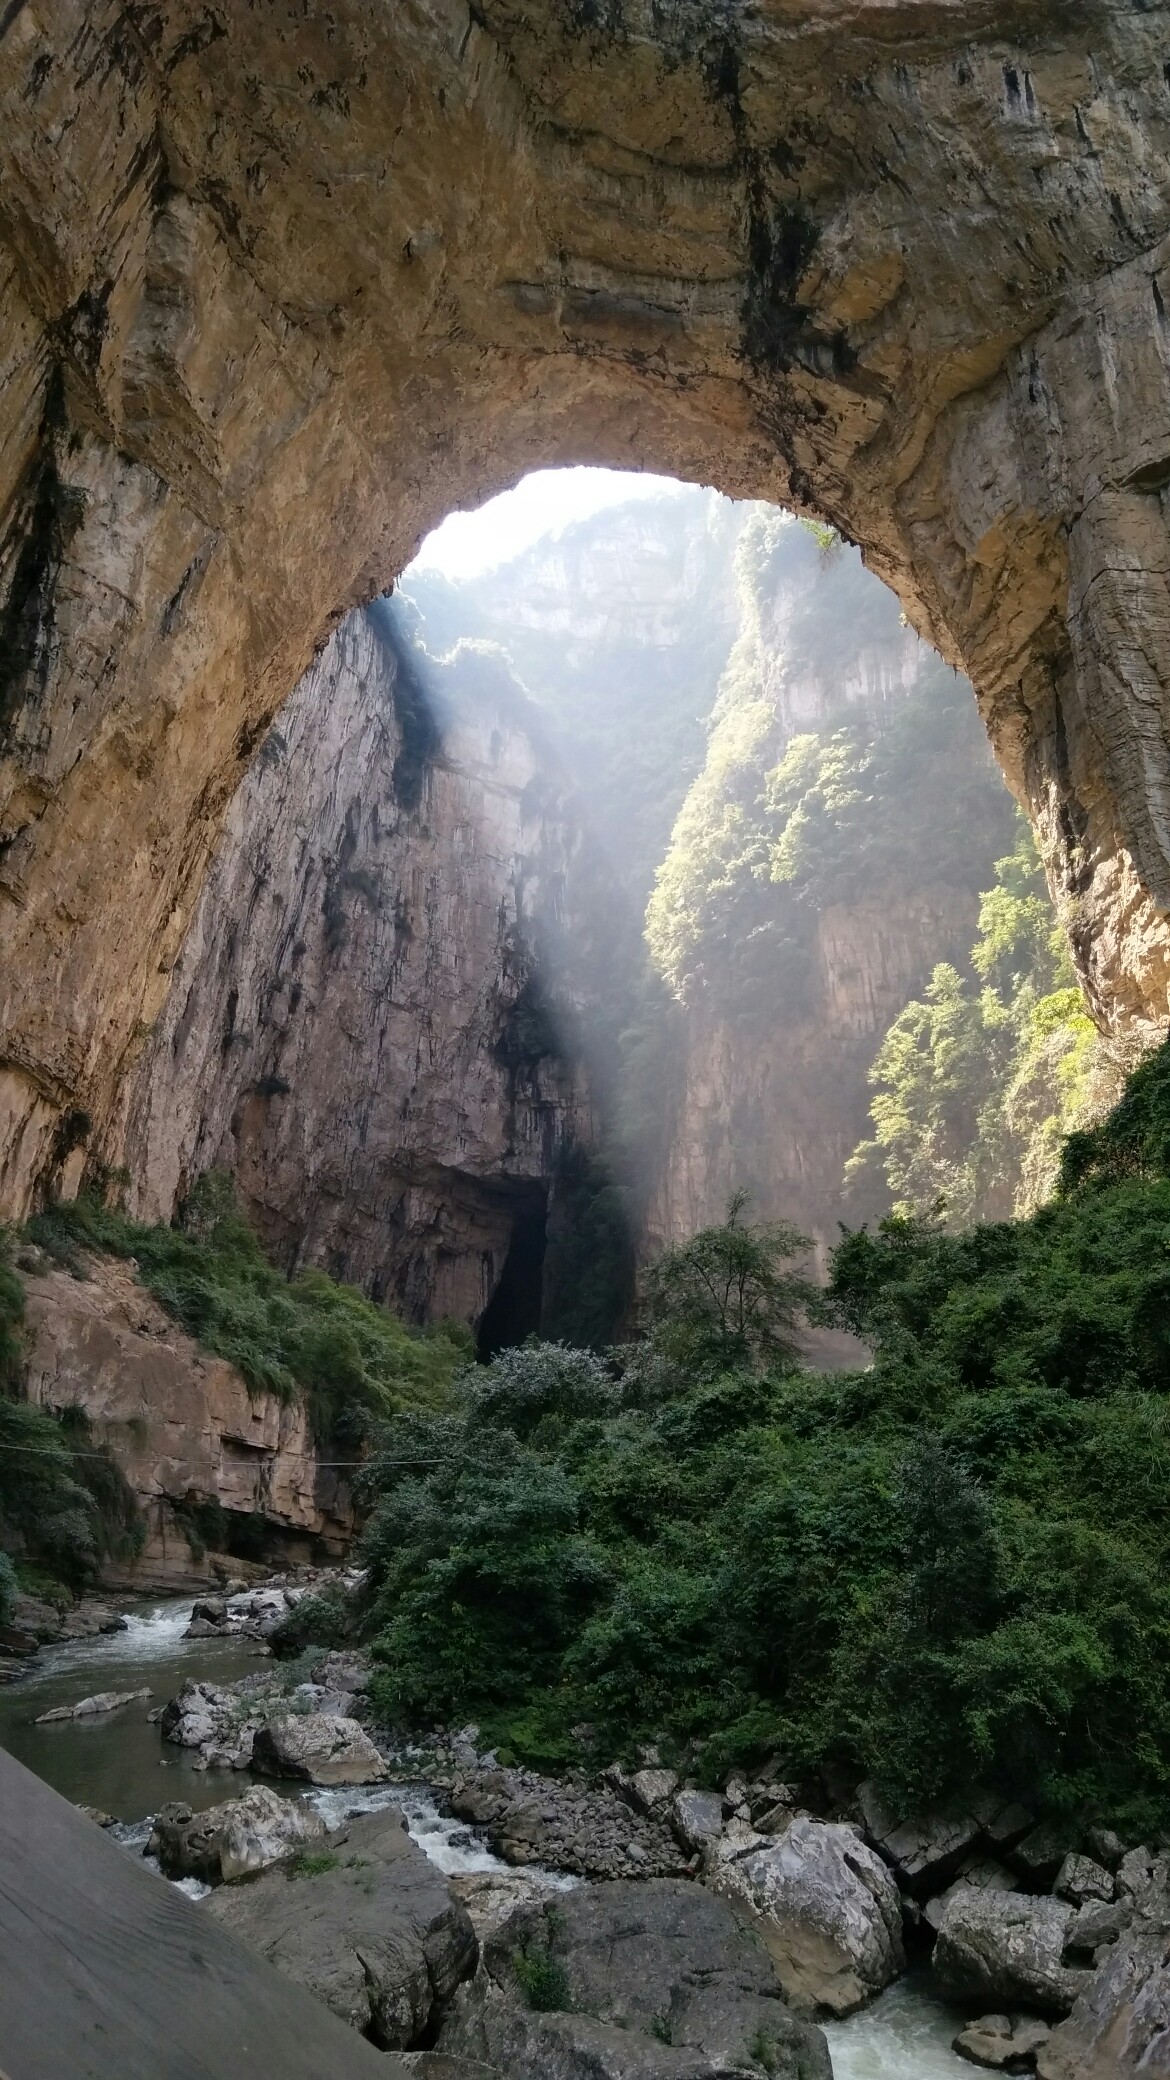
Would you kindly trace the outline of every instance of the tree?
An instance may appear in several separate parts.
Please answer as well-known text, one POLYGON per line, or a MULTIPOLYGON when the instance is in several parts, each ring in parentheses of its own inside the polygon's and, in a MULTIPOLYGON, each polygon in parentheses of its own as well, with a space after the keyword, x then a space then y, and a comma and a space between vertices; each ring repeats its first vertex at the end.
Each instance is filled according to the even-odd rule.
POLYGON ((797 1327, 801 1314, 817 1305, 817 1288, 800 1272, 779 1268, 811 1248, 810 1240, 789 1222, 750 1224, 743 1219, 748 1195, 742 1191, 731 1195, 725 1223, 702 1230, 684 1243, 667 1248, 644 1277, 643 1308, 648 1336, 660 1354, 696 1373, 744 1367, 761 1372, 778 1363, 791 1362, 798 1352, 797 1327))

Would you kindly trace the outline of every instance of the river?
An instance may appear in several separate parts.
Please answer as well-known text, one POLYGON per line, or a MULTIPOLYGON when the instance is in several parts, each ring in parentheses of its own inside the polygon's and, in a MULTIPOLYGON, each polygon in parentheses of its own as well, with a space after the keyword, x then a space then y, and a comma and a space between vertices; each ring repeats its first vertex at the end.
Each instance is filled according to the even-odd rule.
MULTIPOLYGON (((128 1850, 142 1851, 151 1814, 165 1800, 181 1798, 197 1809, 244 1789, 250 1779, 228 1772, 194 1770, 184 1751, 164 1745, 146 1713, 172 1696, 188 1677, 227 1683, 261 1665, 252 1642, 182 1639, 190 1614, 190 1599, 128 1609, 128 1631, 42 1650, 27 1675, 0 1689, 0 1744, 68 1798, 112 1814, 128 1850), (36 1726, 36 1715, 99 1690, 130 1691, 150 1686, 153 1697, 106 1717, 36 1726)), ((912 1977, 890 1989, 866 2010, 844 2022, 826 2025, 836 2080, 958 2080, 972 2070, 949 2049, 960 2020, 912 1977)), ((339 1824, 345 1815, 395 1804, 402 1807, 410 1834, 437 1867, 449 1874, 507 1869, 469 1829, 440 1815, 424 1785, 308 1793, 328 1824, 339 1824)), ((184 1888, 197 1896, 202 1888, 188 1882, 184 1888)))

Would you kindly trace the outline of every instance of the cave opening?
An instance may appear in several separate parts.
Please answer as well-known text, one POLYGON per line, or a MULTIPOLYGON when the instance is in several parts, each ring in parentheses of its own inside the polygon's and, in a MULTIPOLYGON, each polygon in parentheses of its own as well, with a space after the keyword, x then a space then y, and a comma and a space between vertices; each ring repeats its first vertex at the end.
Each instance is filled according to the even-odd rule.
POLYGON ((507 1251, 499 1279, 478 1324, 476 1339, 477 1358, 487 1363, 501 1351, 520 1344, 541 1329, 547 1232, 547 1191, 539 1186, 518 1193, 507 1251))

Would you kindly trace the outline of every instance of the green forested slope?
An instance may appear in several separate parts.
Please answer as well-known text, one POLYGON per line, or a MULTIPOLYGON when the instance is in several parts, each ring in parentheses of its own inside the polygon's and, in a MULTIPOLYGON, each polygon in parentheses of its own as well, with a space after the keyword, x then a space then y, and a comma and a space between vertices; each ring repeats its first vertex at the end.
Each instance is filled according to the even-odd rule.
MULTIPOLYGON (((374 1475, 376 1507, 367 1539, 382 1701, 388 1711, 427 1718, 475 1716, 512 1749, 552 1761, 653 1737, 674 1753, 697 1741, 709 1770, 779 1750, 794 1775, 831 1759, 874 1774, 895 1799, 918 1803, 989 1782, 1044 1807, 1087 1807, 1147 1826, 1170 1821, 1170 1046, 1139 1069, 1117 1114, 1066 1145, 1061 1194, 1029 1219, 977 1226, 957 1236, 905 1219, 845 1237, 834 1261, 831 1308, 875 1348, 870 1370, 826 1378, 800 1371, 708 1310, 705 1336, 660 1305, 641 1344, 605 1361, 564 1347, 530 1346, 464 1378, 447 1412, 395 1418, 374 1475)), ((793 1239, 749 1232, 748 1293, 767 1290, 793 1239)), ((709 1267, 729 1245, 718 1231, 695 1242, 709 1267)))

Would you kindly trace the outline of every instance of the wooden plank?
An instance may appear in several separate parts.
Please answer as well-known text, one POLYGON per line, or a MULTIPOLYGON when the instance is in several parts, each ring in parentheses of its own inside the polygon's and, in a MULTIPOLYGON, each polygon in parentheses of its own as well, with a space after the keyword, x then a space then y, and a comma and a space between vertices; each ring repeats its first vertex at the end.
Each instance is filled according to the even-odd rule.
POLYGON ((307 1993, 278 1973, 13 1759, 0 1749, 0 2069, 12 2080, 405 2080, 405 2069, 394 2056, 377 2052, 307 1993))

